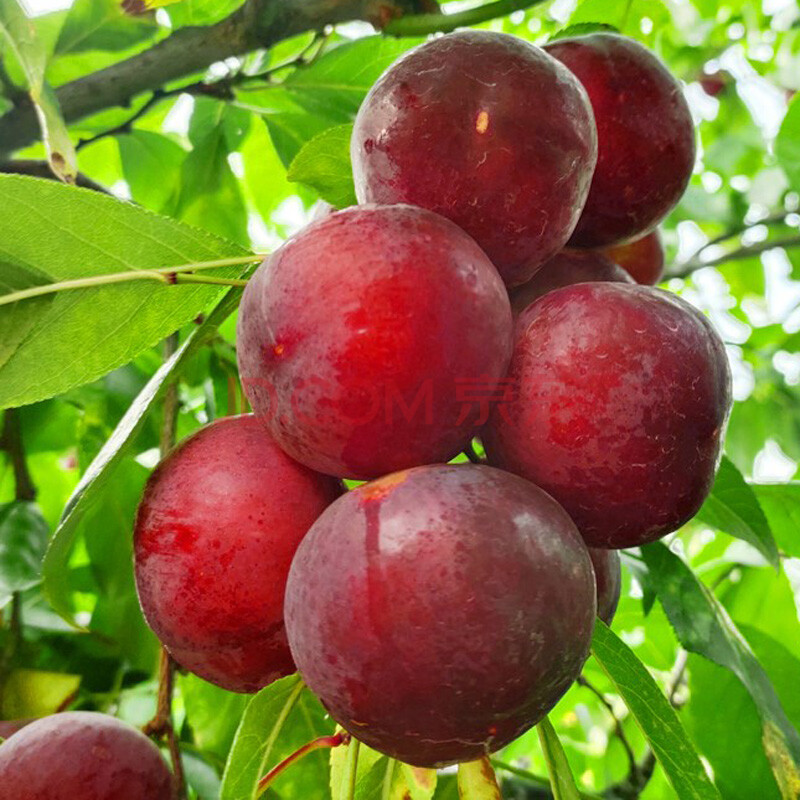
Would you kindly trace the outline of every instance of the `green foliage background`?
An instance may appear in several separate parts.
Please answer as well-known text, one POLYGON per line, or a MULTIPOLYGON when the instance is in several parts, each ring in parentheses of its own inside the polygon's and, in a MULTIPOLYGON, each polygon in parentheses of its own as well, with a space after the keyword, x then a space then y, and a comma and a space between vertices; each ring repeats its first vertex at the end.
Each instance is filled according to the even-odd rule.
MULTIPOLYGON (((665 0, 556 0, 482 24, 540 43, 571 25, 605 23, 651 46, 683 82, 698 124, 699 160, 687 194, 662 227, 669 260, 667 285, 709 313, 725 339, 734 369, 736 399, 717 485, 697 518, 665 543, 625 554, 623 598, 610 635, 602 630, 584 674, 593 688, 575 684, 550 716, 578 789, 592 797, 777 799, 800 796, 800 577, 800 98, 800 7, 790 0, 665 0), (651 769, 650 748, 660 757, 649 780, 635 782, 651 769), (648 673, 670 698, 671 705, 648 682, 648 673)), ((236 288, 167 285, 154 279, 88 288, 0 306, 0 399, 6 432, 0 474, 0 720, 42 715, 65 706, 103 710, 141 726, 155 713, 158 648, 139 611, 131 571, 131 524, 142 485, 158 458, 164 397, 177 379, 177 439, 216 417, 244 410, 234 352, 236 288), (19 491, 10 432, 18 432, 36 498, 19 491), (161 341, 181 325, 168 350, 161 341)), ((354 201, 347 147, 350 124, 366 91, 386 66, 420 39, 376 36, 364 23, 344 25, 322 37, 298 36, 198 76, 226 90, 176 94, 106 110, 60 131, 48 86, 55 87, 143 50, 185 25, 211 25, 235 9, 236 1, 185 0, 141 17, 124 16, 114 0, 77 0, 69 10, 36 17, 23 37, 10 0, 0 0, 2 72, 0 114, 11 108, 15 88, 41 83, 45 114, 55 115, 54 134, 80 143, 76 164, 81 173, 135 206, 97 192, 0 174, 0 293, 56 281, 220 259, 269 250, 309 219, 319 198, 341 207, 354 201)), ((334 729, 313 697, 301 691, 283 729, 270 745, 269 733, 294 686, 289 678, 251 702, 185 674, 178 679, 173 707, 190 789, 203 800, 249 797, 258 775, 305 741, 334 729)), ((542 797, 554 741, 530 732, 498 754, 504 797, 542 797)), ((291 800, 322 798, 329 792, 328 757, 317 753, 277 782, 270 796, 291 800)), ((395 774, 363 758, 359 797, 374 797, 371 774, 395 774)), ((455 777, 441 774, 435 798, 455 798, 455 777)), ((243 263, 210 271, 216 277, 237 278, 248 268, 243 263)), ((46 147, 38 145, 16 154, 17 159, 43 159, 46 147)), ((471 6, 444 2, 446 13, 471 6)), ((414 799, 432 794, 416 785, 414 799)))

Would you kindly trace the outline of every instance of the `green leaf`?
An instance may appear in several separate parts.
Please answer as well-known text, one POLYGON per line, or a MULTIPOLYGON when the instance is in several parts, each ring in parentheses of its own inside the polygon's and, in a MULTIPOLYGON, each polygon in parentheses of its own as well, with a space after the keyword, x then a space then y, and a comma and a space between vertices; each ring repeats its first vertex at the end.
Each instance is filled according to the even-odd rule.
POLYGON ((263 117, 276 152, 284 166, 288 168, 301 149, 316 136, 330 128, 342 124, 343 120, 339 118, 332 118, 319 114, 293 112, 265 113, 263 117))
POLYGON ((494 770, 487 756, 479 759, 459 764, 457 773, 458 791, 460 800, 501 800, 501 795, 494 770))
POLYGON ((352 124, 347 124, 331 128, 316 136, 302 148, 290 165, 287 176, 290 181, 300 182, 316 190, 321 198, 338 209, 357 204, 354 187, 350 157, 350 142, 352 131, 352 124))
POLYGON ((661 0, 582 0, 571 16, 569 22, 570 26, 585 23, 604 23, 613 27, 621 33, 635 38, 647 40, 656 32, 671 24, 670 12, 661 0), (643 35, 640 23, 643 18, 649 18, 653 23, 650 36, 643 35))
MULTIPOLYGON (((45 180, 0 174, 0 258, 48 274, 55 282, 243 255, 245 251, 235 245, 100 193, 45 180)), ((172 286, 156 281, 139 280, 58 293, 8 361, 0 369, 0 408, 25 404, 47 398, 95 379, 128 361, 192 319, 221 296, 225 288, 203 285, 172 286)), ((242 270, 238 267, 211 271, 220 277, 237 277, 242 270)), ((7 306, 0 306, 1 318, 7 306)))
POLYGON ((754 491, 772 529, 777 543, 781 550, 789 556, 800 558, 800 482, 793 482, 785 484, 755 484, 751 486, 754 491))
POLYGON ((780 165, 786 174, 792 188, 800 192, 800 96, 796 96, 789 105, 777 137, 775 141, 775 154, 780 165))
POLYGON ((120 0, 75 0, 67 15, 55 46, 55 54, 59 55, 96 50, 105 51, 121 51, 154 37, 160 28, 151 15, 133 16, 124 13, 120 0))
POLYGON ((41 564, 47 544, 49 533, 48 527, 37 506, 30 502, 16 501, 0 506, 0 607, 3 599, 15 592, 23 591, 37 585, 41 579, 41 564))
POLYGON ((148 208, 158 212, 162 211, 177 194, 180 184, 181 166, 187 154, 177 143, 168 137, 154 132, 142 130, 135 130, 129 133, 116 138, 120 155, 123 175, 130 188, 133 199, 148 208), (152 176, 159 176, 156 181, 152 176))
MULTIPOLYGON (((356 786, 360 788, 362 794, 381 793, 387 768, 388 758, 365 745, 360 744, 358 748, 358 759, 356 769, 356 786)), ((330 749, 329 763, 329 783, 331 799, 346 797, 350 781, 352 752, 349 744, 330 749)), ((343 731, 342 727, 337 727, 336 731, 343 731)))
POLYGON ((556 732, 547 716, 537 725, 537 731, 542 749, 548 768, 553 795, 555 800, 579 800, 579 793, 572 774, 563 748, 556 732))
MULTIPOLYGON (((744 797, 762 800, 779 800, 779 791, 761 744, 761 723, 752 698, 739 680, 729 671, 701 657, 692 655, 688 664, 690 700, 682 712, 695 741, 712 766, 717 784, 724 797, 744 797)), ((792 723, 800 726, 800 694, 796 691, 800 677, 800 660, 791 654, 782 643, 754 628, 740 625, 740 629, 768 674, 792 723)))
POLYGON ((75 150, 63 119, 58 102, 52 89, 45 79, 46 52, 39 40, 34 24, 26 15, 17 0, 0 0, 0 34, 4 37, 24 72, 30 97, 34 106, 51 167, 57 176, 66 181, 73 181, 78 172, 75 150))
POLYGON ((649 569, 660 601, 682 645, 688 650, 703 656, 733 672, 747 689, 756 704, 762 723, 762 743, 784 798, 796 798, 800 791, 800 736, 788 719, 769 678, 723 607, 682 560, 661 543, 655 543, 642 548, 643 557, 649 569))
POLYGON ((769 525, 755 493, 729 458, 723 457, 711 492, 697 515, 698 519, 722 532, 751 544, 777 569, 780 563, 778 550, 769 525))
MULTIPOLYGON (((5 307, 0 317, 0 368, 8 361, 52 300, 53 296, 43 296, 11 304, 5 307)), ((52 282, 49 277, 37 271, 5 262, 0 262, 0 294, 3 294, 52 282)))
POLYGON ((178 675, 178 683, 185 707, 187 720, 192 730, 193 741, 203 750, 224 759, 228 753, 249 698, 245 695, 227 691, 207 682, 192 674, 178 675))
POLYGON ((549 40, 550 42, 562 39, 582 36, 600 31, 603 32, 619 32, 615 26, 606 23, 592 22, 582 22, 575 24, 569 25, 553 34, 549 40))
POLYGON ((54 713, 62 707, 78 690, 81 680, 80 676, 76 675, 25 669, 19 669, 13 671, 2 686, 2 707, 0 707, 0 719, 20 719, 46 716, 54 713))
POLYGON ((127 453, 146 416, 183 365, 235 308, 241 294, 241 289, 233 287, 200 326, 196 328, 179 349, 153 376, 130 407, 85 473, 66 505, 62 518, 50 542, 43 564, 44 591, 54 609, 66 619, 71 620, 67 562, 84 516, 95 502, 127 453))
MULTIPOLYGON (((224 771, 220 800, 255 800, 258 782, 273 766, 311 740, 331 732, 332 723, 325 720, 326 714, 322 706, 296 674, 275 682, 262 690, 250 700, 237 731, 224 771)), ((274 787, 278 796, 297 797, 319 797, 327 777, 327 753, 318 750, 304 757, 300 767, 288 770, 276 780, 274 787)))
POLYGON ((618 690, 650 745, 678 797, 682 800, 720 799, 720 794, 706 774, 701 762, 675 711, 645 667, 628 646, 601 621, 596 620, 592 642, 592 654, 618 690))
POLYGON ((300 105, 310 112, 354 116, 365 95, 380 76, 400 55, 425 40, 405 38, 400 39, 377 36, 368 36, 339 46, 320 57, 311 64, 297 69, 288 76, 283 85, 300 105))

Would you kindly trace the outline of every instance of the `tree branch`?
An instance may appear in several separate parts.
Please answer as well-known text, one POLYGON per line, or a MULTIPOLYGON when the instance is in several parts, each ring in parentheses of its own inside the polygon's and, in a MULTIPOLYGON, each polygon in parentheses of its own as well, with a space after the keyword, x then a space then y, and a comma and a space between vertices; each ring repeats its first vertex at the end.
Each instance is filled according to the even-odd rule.
MULTIPOLYGON (((259 49, 268 48, 280 41, 310 31, 318 31, 330 25, 353 20, 363 20, 380 24, 386 21, 387 11, 396 16, 430 6, 418 0, 248 0, 240 8, 224 20, 209 26, 187 26, 143 52, 59 87, 56 94, 64 119, 71 123, 111 107, 128 105, 139 94, 161 88, 173 81, 204 71, 212 64, 259 49)), ((0 118, 0 158, 38 140, 39 130, 32 104, 26 103, 9 111, 0 118)))
MULTIPOLYGON (((732 261, 743 260, 777 248, 782 248, 786 249, 800 247, 800 235, 793 235, 769 240, 739 247, 710 260, 701 260, 695 257, 668 274, 666 278, 684 278, 701 268, 718 266, 732 261)), ((713 243, 709 242, 700 252, 701 252, 713 243)), ((722 241, 733 236, 726 236, 718 241, 722 241)))
MULTIPOLYGON (((0 162, 0 173, 27 175, 35 177, 58 180, 52 171, 47 161, 22 159, 3 162, 0 162)), ((90 189, 107 194, 111 194, 108 189, 82 173, 78 173, 76 177, 76 186, 90 189)))
POLYGON ((9 409, 5 411, 3 429, 0 438, 0 447, 8 454, 13 470, 15 481, 15 496, 18 501, 34 501, 36 497, 36 489, 27 467, 23 445, 20 420, 16 409, 9 409))
POLYGON ((435 13, 406 16, 393 20, 386 25, 383 30, 385 34, 398 37, 415 36, 421 36, 438 32, 451 32, 457 28, 471 26, 504 16, 519 10, 523 10, 544 2, 544 0, 496 0, 490 3, 448 15, 444 15, 435 13))

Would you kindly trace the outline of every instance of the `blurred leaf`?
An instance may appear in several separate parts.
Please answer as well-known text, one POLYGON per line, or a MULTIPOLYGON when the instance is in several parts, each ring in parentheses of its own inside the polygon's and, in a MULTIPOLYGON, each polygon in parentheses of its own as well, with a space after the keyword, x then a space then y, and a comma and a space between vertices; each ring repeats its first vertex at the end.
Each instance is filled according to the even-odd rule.
POLYGON ((41 579, 41 564, 47 544, 49 533, 48 527, 37 506, 30 502, 16 501, 0 506, 0 607, 3 599, 15 592, 22 591, 38 584, 41 579))
POLYGON ((205 760, 195 753, 181 748, 181 759, 187 783, 197 794, 198 800, 218 800, 221 782, 216 770, 205 760))
POLYGON ((646 17, 652 21, 651 31, 658 31, 668 25, 671 20, 669 10, 660 0, 582 0, 569 19, 570 27, 583 23, 603 23, 612 26, 623 34, 640 39, 646 39, 641 26, 641 20, 646 17))
POLYGON ((228 753, 249 698, 245 695, 229 692, 205 681, 190 673, 178 676, 178 683, 186 710, 187 720, 192 729, 193 739, 200 748, 224 759, 228 753))
POLYGON ((150 16, 131 16, 124 13, 120 0, 76 0, 70 8, 55 46, 55 54, 62 54, 95 50, 110 51, 121 51, 155 36, 159 27, 154 18, 150 16))
POLYGON ((77 173, 77 167, 75 150, 65 125, 56 96, 45 79, 46 53, 38 38, 35 26, 28 18, 17 0, 0 0, 0 31, 24 72, 30 97, 36 112, 51 168, 63 181, 73 181, 77 173))
POLYGON ((697 515, 698 519, 722 532, 751 544, 777 569, 780 563, 777 547, 770 527, 753 489, 747 484, 739 471, 730 459, 723 457, 711 492, 697 515))
POLYGON ((548 767, 553 795, 556 800, 578 800, 579 794, 563 748, 556 732, 548 717, 544 717, 537 727, 540 742, 548 767))
POLYGON ((331 118, 320 114, 289 112, 265 114, 263 118, 266 124, 275 149, 284 166, 288 168, 301 149, 315 137, 330 128, 342 124, 342 118, 331 118))
MULTIPOLYGON (((10 175, 0 175, 0 240, 7 257, 48 274, 57 281, 243 255, 245 251, 235 245, 102 194, 49 181, 10 175)), ((134 281, 58 293, 10 359, 0 369, 0 407, 20 405, 44 399, 96 378, 125 363, 190 320, 222 295, 224 288, 202 285, 171 286, 157 281, 134 281)), ((234 277, 242 273, 240 266, 211 271, 216 275, 234 277)))
POLYGON ((606 23, 594 22, 582 22, 569 25, 553 34, 548 41, 552 42, 560 39, 583 36, 591 33, 600 32, 619 32, 615 26, 606 23))
POLYGON ((643 557, 648 566, 660 600, 683 646, 691 652, 697 653, 730 670, 737 676, 753 698, 762 721, 762 743, 784 797, 795 798, 800 791, 800 736, 787 718, 769 678, 725 610, 711 593, 695 576, 686 564, 663 544, 655 543, 642 548, 643 557))
POLYGON ((321 198, 336 208, 343 208, 357 204, 350 159, 350 142, 352 131, 352 125, 348 124, 330 128, 315 137, 302 148, 290 165, 287 176, 290 181, 301 182, 316 190, 321 198))
MULTIPOLYGON (((459 764, 457 777, 459 798, 463 800, 501 800, 501 796, 494 770, 487 756, 480 759, 459 764)), ((555 800, 559 800, 557 794, 555 800)))
POLYGON ((777 543, 781 550, 789 556, 800 558, 800 482, 792 482, 784 484, 754 484, 752 487, 764 511, 775 536, 777 543))
MULTIPOLYGON (((741 683, 731 672, 697 656, 690 656, 688 668, 691 699, 684 710, 687 726, 704 754, 712 765, 718 786, 725 797, 756 797, 760 800, 779 800, 779 792, 761 744, 761 724, 753 700, 741 683), (736 736, 729 735, 735 730, 736 736)), ((754 628, 741 626, 741 630, 768 674, 792 723, 797 727, 800 723, 800 694, 796 691, 800 677, 800 660, 795 657, 779 642, 754 628)))
POLYGON ((1 688, 2 706, 0 716, 5 719, 18 719, 47 716, 59 710, 78 690, 81 676, 25 669, 13 670, 1 688))
MULTIPOLYGON (((320 703, 304 685, 296 674, 275 682, 263 689, 250 700, 238 728, 225 768, 220 796, 221 800, 255 800, 259 781, 274 765, 306 743, 331 731, 332 723, 324 723, 325 713, 320 703)), ((274 784, 277 794, 298 797, 320 797, 327 782, 327 755, 318 751, 305 756, 300 770, 287 770, 274 784)))
POLYGON ((775 154, 780 165, 786 174, 793 189, 800 192, 800 97, 795 97, 789 105, 788 109, 775 142, 775 154))
POLYGON ((627 645, 601 621, 596 620, 591 652, 617 689, 640 727, 679 798, 720 799, 719 792, 706 774, 701 762, 676 713, 645 667, 627 645))
POLYGON ((54 609, 66 619, 71 618, 67 567, 70 553, 84 516, 103 490, 127 452, 145 418, 181 366, 213 333, 218 325, 234 310, 241 294, 241 289, 234 288, 229 290, 203 323, 195 329, 178 350, 154 375, 131 406, 86 472, 66 505, 61 521, 50 542, 43 564, 44 590, 54 609))
POLYGON ((180 183, 180 172, 186 153, 177 143, 168 137, 154 132, 142 130, 134 130, 127 134, 116 137, 120 154, 123 175, 130 188, 132 197, 137 202, 154 211, 162 211, 176 194, 180 183))
POLYGON ((301 106, 311 112, 337 116, 342 123, 355 115, 365 95, 380 76, 400 55, 424 41, 424 39, 389 38, 381 36, 368 36, 341 45, 326 53, 309 65, 297 69, 288 76, 283 85, 301 106))
POLYGON ((174 27, 180 27, 188 25, 210 25, 227 17, 243 4, 244 0, 181 0, 181 2, 171 6, 169 10, 170 19, 174 27))
MULTIPOLYGON (((5 306, 0 317, 0 368, 6 363, 33 327, 39 317, 53 300, 53 296, 45 296, 25 301, 21 301, 5 306)), ((32 269, 0 261, 0 295, 51 282, 51 277, 32 269)))

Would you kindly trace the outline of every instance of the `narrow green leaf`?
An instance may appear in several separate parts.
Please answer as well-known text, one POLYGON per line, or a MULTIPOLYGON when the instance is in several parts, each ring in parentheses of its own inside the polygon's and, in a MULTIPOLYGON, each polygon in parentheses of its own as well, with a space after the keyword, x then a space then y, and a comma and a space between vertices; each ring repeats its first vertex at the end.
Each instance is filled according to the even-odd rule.
POLYGON ((258 782, 268 770, 274 758, 274 753, 278 739, 289 716, 305 687, 299 675, 295 674, 279 680, 264 688, 253 697, 245 711, 235 737, 224 771, 220 800, 255 800, 258 793, 258 782))
POLYGON ((739 471, 730 459, 723 457, 711 492, 697 515, 698 519, 720 531, 751 544, 777 569, 780 563, 777 547, 767 519, 752 488, 747 484, 739 471))
POLYGON ((783 797, 792 800, 800 794, 800 736, 787 717, 767 674, 723 607, 682 560, 661 543, 655 543, 642 548, 643 557, 649 569, 660 601, 683 647, 732 671, 747 689, 757 707, 762 724, 762 741, 783 797))
POLYGON ((601 621, 596 620, 592 642, 592 654, 615 686, 637 722, 680 800, 720 800, 719 792, 707 776, 697 753, 687 735, 675 711, 646 668, 629 647, 601 621))
POLYGON ((501 800, 501 795, 494 770, 488 757, 485 756, 476 760, 459 764, 457 777, 459 798, 463 800, 501 800))
MULTIPOLYGON (((42 272, 56 281, 90 278, 110 274, 247 255, 241 247, 103 194, 46 180, 0 174, 0 260, 42 272)), ((128 361, 198 315, 222 296, 225 288, 203 285, 172 286, 150 279, 59 292, 39 313, 34 326, 0 370, 0 408, 27 404, 53 396, 95 379, 128 361)), ((241 266, 209 271, 215 277, 236 278, 243 272, 241 266)), ((14 306, 0 306, 0 320, 14 306)))
POLYGON ((153 376, 130 407, 85 473, 66 505, 60 523, 51 540, 42 565, 45 593, 54 609, 67 620, 71 620, 68 577, 68 560, 83 517, 113 475, 116 468, 125 456, 144 420, 176 373, 236 307, 242 290, 235 288, 230 290, 200 326, 194 330, 178 350, 153 376))
POLYGON ((350 142, 352 131, 352 124, 331 127, 315 137, 302 148, 290 165, 287 176, 290 181, 303 183, 316 190, 321 198, 336 208, 343 208, 357 203, 354 187, 350 157, 350 142))
POLYGON ((775 142, 775 154, 780 165, 786 174, 792 188, 800 191, 800 96, 793 99, 788 108, 775 142))
POLYGON ((539 739, 548 769, 552 790, 555 800, 579 800, 579 793, 573 777, 563 748, 556 732, 548 717, 546 717, 537 725, 539 739))
POLYGON ((29 94, 35 108, 51 168, 63 180, 73 182, 78 171, 75 150, 62 117, 59 105, 54 93, 45 79, 46 52, 39 40, 34 24, 27 16, 17 0, 0 0, 0 32, 22 68, 27 81, 29 94))
POLYGON ((41 564, 49 535, 48 527, 37 506, 29 502, 16 501, 0 506, 0 607, 4 598, 15 592, 27 590, 40 582, 41 564))
POLYGON ((792 482, 784 484, 755 484, 751 486, 756 495, 774 534, 777 543, 781 550, 789 556, 800 557, 800 482, 792 482))

